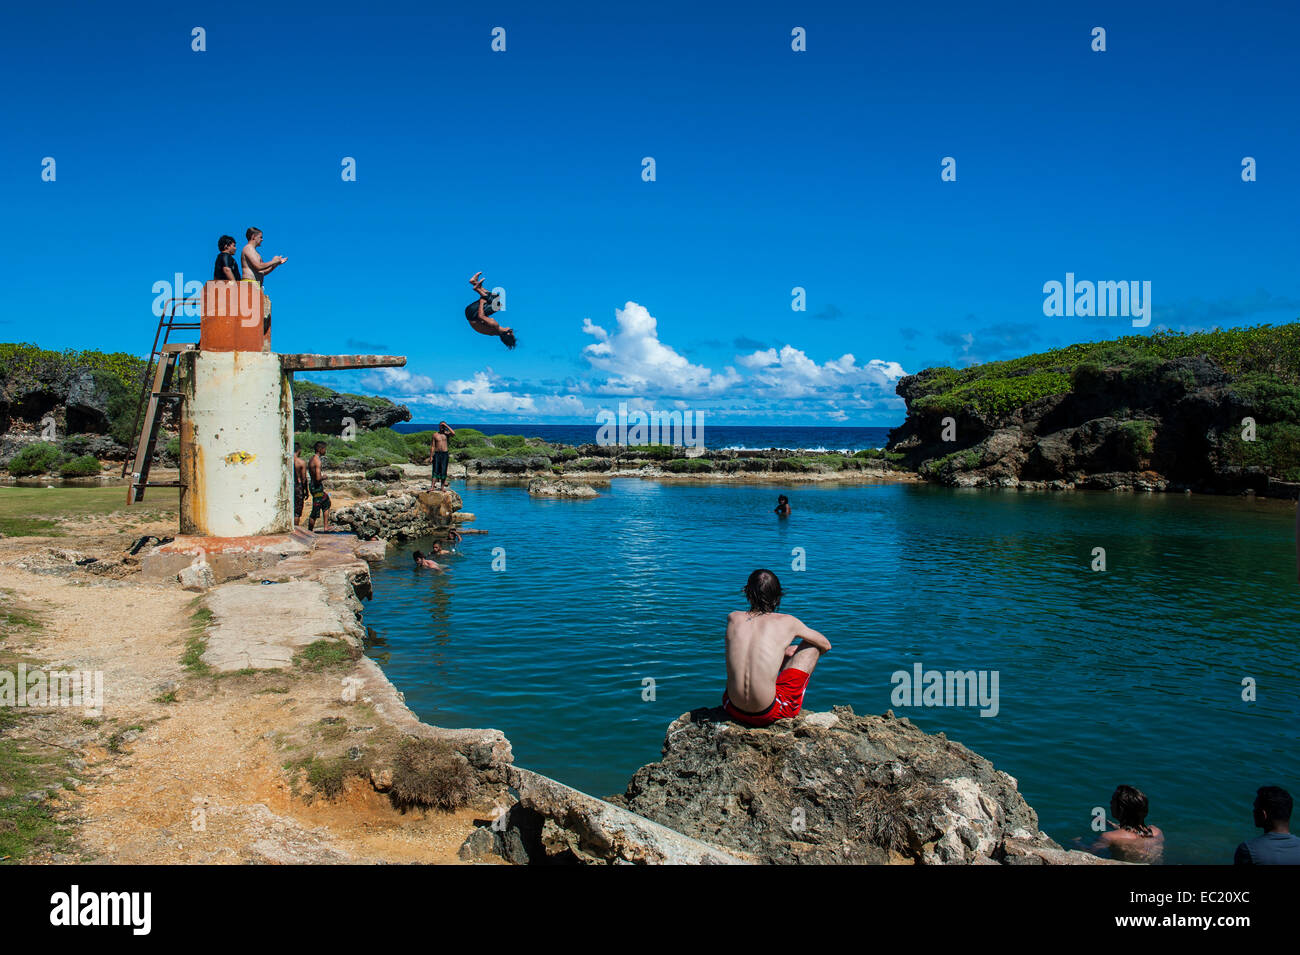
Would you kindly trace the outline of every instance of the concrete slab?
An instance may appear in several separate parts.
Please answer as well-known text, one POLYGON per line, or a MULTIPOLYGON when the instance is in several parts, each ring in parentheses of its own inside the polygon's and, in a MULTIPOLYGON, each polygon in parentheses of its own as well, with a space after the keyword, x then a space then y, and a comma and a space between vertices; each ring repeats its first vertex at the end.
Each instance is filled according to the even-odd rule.
POLYGON ((219 586, 209 592, 205 602, 215 621, 207 632, 207 647, 202 660, 217 670, 268 669, 289 666, 296 651, 321 639, 355 640, 342 624, 339 614, 328 600, 326 590, 316 581, 290 581, 273 585, 234 583, 219 586))

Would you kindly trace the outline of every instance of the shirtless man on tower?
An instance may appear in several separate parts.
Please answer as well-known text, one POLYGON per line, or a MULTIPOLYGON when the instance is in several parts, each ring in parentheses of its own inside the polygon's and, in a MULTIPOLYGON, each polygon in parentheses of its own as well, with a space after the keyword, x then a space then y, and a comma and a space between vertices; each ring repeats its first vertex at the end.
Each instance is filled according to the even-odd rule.
MULTIPOLYGON (((244 282, 254 282, 261 287, 266 276, 276 268, 288 260, 283 256, 276 256, 268 263, 261 258, 257 250, 263 239, 262 230, 251 226, 246 232, 247 243, 241 251, 241 258, 244 282)), ((271 303, 263 288, 264 334, 269 332, 271 317, 271 303)))
POLYGON ((726 635, 727 685, 722 704, 733 719, 751 726, 766 726, 780 719, 792 718, 800 712, 809 678, 821 656, 832 648, 829 640, 791 615, 777 612, 782 595, 779 579, 770 570, 760 569, 751 573, 744 591, 751 609, 729 613, 726 635))

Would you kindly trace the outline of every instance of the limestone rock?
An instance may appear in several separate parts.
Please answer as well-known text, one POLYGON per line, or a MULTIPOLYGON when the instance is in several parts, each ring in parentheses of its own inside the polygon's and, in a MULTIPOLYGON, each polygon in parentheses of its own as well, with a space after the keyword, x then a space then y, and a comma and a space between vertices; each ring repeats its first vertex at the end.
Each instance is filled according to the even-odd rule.
POLYGON ((575 499, 587 499, 597 497, 597 492, 589 485, 561 480, 553 480, 542 478, 535 478, 528 483, 528 493, 533 496, 550 497, 559 497, 575 499))
POLYGON ((502 854, 499 835, 489 827, 479 827, 474 830, 461 846, 458 855, 460 859, 468 861, 476 861, 502 854))
MULTIPOLYGON (((1191 488, 1212 492, 1245 492, 1291 496, 1280 484, 1290 466, 1282 459, 1246 465, 1241 462, 1240 434, 1244 417, 1254 418, 1262 428, 1291 421, 1285 402, 1278 402, 1274 390, 1287 387, 1285 375, 1266 388, 1250 374, 1235 378, 1205 355, 1106 366, 1086 365, 1073 369, 1066 390, 994 413, 980 409, 979 402, 953 394, 951 379, 943 369, 930 369, 901 378, 895 390, 908 403, 908 420, 891 432, 888 450, 903 453, 908 464, 933 481, 957 487, 1025 487, 1051 490, 1063 486, 1113 490, 1158 491, 1191 488), (947 419, 954 420, 956 441, 942 441, 947 419)), ((1027 367, 1021 373, 1061 369, 1027 367)))
POLYGON ((331 520, 339 529, 349 530, 362 539, 408 539, 439 534, 451 525, 462 504, 461 498, 454 490, 426 491, 413 494, 402 491, 390 491, 385 497, 358 501, 332 514, 331 520))
POLYGON ((629 809, 684 834, 766 863, 920 864, 1051 863, 1093 862, 1064 850, 1038 829, 1036 814, 1019 793, 1014 779, 959 743, 925 733, 903 718, 855 715, 850 707, 836 707, 831 713, 810 713, 760 729, 733 723, 721 709, 700 709, 682 716, 669 726, 661 761, 640 768, 619 801, 629 809))
POLYGON ((211 565, 205 561, 196 561, 179 572, 178 577, 183 589, 190 591, 204 592, 217 585, 216 576, 211 565))
POLYGON ((404 405, 396 404, 386 399, 334 393, 320 394, 320 385, 309 392, 305 389, 294 395, 294 428, 296 432, 311 431, 335 435, 342 434, 345 426, 344 419, 350 419, 357 430, 374 430, 389 427, 396 423, 412 420, 410 410, 404 405))

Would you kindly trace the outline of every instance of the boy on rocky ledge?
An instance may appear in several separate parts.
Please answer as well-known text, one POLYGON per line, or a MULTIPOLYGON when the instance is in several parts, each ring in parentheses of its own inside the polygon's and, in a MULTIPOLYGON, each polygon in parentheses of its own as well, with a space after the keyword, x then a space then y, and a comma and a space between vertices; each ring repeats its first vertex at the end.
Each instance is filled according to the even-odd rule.
POLYGON ((777 612, 782 596, 781 584, 775 574, 765 568, 751 572, 744 590, 751 609, 729 613, 726 635, 727 685, 722 704, 733 720, 760 728, 781 719, 792 718, 800 712, 809 678, 822 654, 832 649, 829 640, 791 615, 777 612), (797 647, 791 644, 797 639, 801 641, 797 647))

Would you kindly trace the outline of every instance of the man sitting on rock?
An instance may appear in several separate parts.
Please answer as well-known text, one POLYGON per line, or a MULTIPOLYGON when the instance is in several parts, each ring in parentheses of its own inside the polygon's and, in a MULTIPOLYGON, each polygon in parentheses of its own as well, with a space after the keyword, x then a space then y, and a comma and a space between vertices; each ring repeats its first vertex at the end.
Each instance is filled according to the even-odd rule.
POLYGON ((780 581, 771 570, 759 569, 752 572, 744 589, 750 610, 729 613, 726 635, 727 686, 723 698, 723 706, 732 718, 747 725, 760 727, 795 716, 800 712, 808 681, 821 655, 831 649, 830 640, 791 615, 777 612, 782 596, 780 581))

